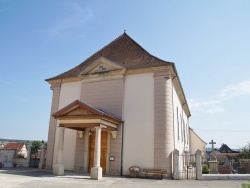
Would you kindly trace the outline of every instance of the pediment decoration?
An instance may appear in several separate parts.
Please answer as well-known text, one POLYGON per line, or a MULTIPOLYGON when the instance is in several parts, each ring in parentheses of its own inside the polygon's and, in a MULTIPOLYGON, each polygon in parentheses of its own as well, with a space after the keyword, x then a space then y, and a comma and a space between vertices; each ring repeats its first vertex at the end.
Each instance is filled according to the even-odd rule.
POLYGON ((85 77, 89 75, 100 74, 102 74, 110 72, 123 72, 125 71, 125 67, 104 57, 101 57, 96 60, 88 67, 82 72, 81 72, 79 76, 81 77, 85 77))
POLYGON ((94 115, 94 114, 86 110, 81 108, 82 107, 79 107, 63 115, 66 116, 74 116, 89 115, 94 115))

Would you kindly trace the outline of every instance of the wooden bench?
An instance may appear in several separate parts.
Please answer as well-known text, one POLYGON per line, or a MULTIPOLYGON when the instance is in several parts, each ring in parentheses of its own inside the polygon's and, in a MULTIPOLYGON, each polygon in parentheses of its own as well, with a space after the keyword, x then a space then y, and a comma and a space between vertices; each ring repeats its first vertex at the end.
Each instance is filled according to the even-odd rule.
POLYGON ((167 175, 167 171, 166 170, 156 169, 143 169, 141 172, 141 174, 145 174, 145 178, 149 178, 150 175, 153 175, 153 177, 159 179, 163 179, 164 175, 167 175))

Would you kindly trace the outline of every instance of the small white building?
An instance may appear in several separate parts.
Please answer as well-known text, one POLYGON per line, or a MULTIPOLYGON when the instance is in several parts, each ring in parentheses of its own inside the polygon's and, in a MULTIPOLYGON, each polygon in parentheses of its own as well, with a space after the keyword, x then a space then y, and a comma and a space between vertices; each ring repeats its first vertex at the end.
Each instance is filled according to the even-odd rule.
POLYGON ((189 136, 189 123, 190 111, 174 63, 162 60, 150 54, 125 33, 75 67, 57 76, 46 80, 51 86, 53 93, 47 148, 46 169, 53 169, 55 174, 63 174, 64 169, 76 171, 91 172, 91 176, 96 180, 95 175, 99 176, 101 170, 102 174, 120 175, 126 175, 130 166, 137 165, 142 168, 146 168, 167 170, 170 177, 172 170, 172 151, 177 148, 181 153, 190 150, 189 136))
POLYGON ((23 143, 14 142, 10 142, 6 144, 3 149, 14 150, 16 150, 16 157, 23 158, 27 158, 27 149, 25 144, 23 143))

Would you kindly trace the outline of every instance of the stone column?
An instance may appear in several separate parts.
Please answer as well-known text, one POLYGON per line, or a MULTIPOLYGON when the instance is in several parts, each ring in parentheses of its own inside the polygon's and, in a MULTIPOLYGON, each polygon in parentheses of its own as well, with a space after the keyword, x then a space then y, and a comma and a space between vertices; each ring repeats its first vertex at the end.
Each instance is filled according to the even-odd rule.
MULTIPOLYGON (((154 75, 154 134, 154 168, 159 169, 167 170, 167 172, 172 172, 172 153, 174 150, 174 133, 173 135, 174 129, 173 119, 172 94, 173 96, 172 89, 173 91, 172 78, 170 72, 170 70, 163 72, 155 72, 154 75)), ((172 175, 172 173, 169 173, 168 176, 172 175)))
POLYGON ((88 173, 89 161, 89 129, 85 131, 84 134, 84 167, 83 171, 84 173, 88 173))
POLYGON ((91 168, 91 178, 97 180, 103 179, 102 178, 102 168, 100 166, 101 149, 101 127, 95 127, 96 131, 95 139, 95 143, 94 160, 94 166, 95 167, 91 168))
POLYGON ((173 152, 173 179, 178 180, 179 180, 179 150, 175 149, 173 152))
POLYGON ((196 179, 198 180, 202 180, 202 161, 201 152, 202 154, 201 150, 197 149, 199 150, 197 150, 195 156, 196 154, 195 158, 196 168, 196 179))
POLYGON ((41 153, 40 157, 39 166, 40 169, 44 168, 45 156, 45 151, 46 147, 44 143, 42 143, 41 148, 41 153))
POLYGON ((51 89, 53 92, 52 102, 51 107, 51 113, 49 125, 48 139, 47 144, 46 164, 46 169, 52 169, 53 165, 53 160, 54 150, 56 150, 55 145, 55 138, 56 134, 57 120, 51 115, 58 111, 59 102, 61 86, 61 81, 57 81, 56 83, 51 84, 51 89))
POLYGON ((32 146, 32 142, 30 140, 29 142, 28 151, 27 155, 26 166, 29 167, 31 155, 32 146))
POLYGON ((63 152, 64 138, 64 134, 65 128, 63 127, 59 127, 59 136, 58 143, 57 154, 56 163, 53 167, 53 174, 56 175, 64 175, 64 171, 63 156, 63 152))

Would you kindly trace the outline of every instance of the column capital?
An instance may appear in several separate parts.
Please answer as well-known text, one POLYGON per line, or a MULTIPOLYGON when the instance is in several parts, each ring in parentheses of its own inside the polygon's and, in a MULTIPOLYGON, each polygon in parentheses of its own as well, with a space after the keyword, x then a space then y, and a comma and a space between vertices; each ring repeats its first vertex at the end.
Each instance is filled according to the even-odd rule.
POLYGON ((102 129, 102 127, 100 126, 95 126, 94 128, 97 130, 102 129))

